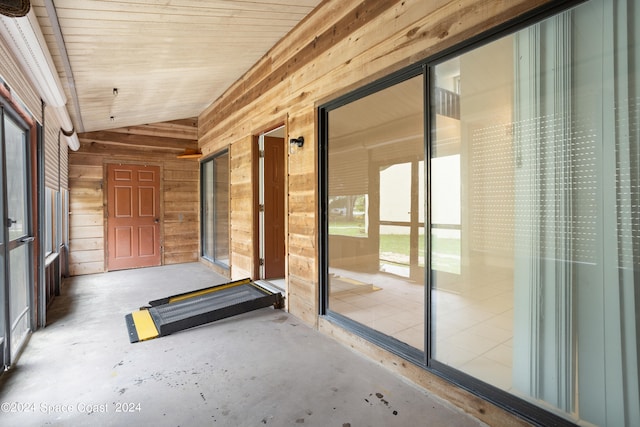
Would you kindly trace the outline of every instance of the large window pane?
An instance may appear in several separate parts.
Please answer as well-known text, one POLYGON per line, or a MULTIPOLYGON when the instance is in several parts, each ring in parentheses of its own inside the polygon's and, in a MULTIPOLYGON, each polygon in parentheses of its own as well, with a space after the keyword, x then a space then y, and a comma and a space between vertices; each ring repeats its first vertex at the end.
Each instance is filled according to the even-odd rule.
POLYGON ((329 221, 328 228, 329 310, 354 320, 376 331, 394 338, 420 350, 424 349, 424 164, 424 94, 423 77, 419 76, 397 84, 330 111, 328 119, 328 195, 329 221))
POLYGON ((574 419, 598 425, 640 425, 639 347, 640 283, 638 272, 640 240, 640 164, 638 160, 640 124, 640 48, 629 17, 640 12, 637 2, 622 0, 595 0, 433 67, 431 167, 431 250, 433 358, 481 380, 574 419), (445 182, 460 192, 443 190, 445 182), (458 261, 447 265, 445 254, 458 261), (440 166, 455 159, 456 165, 440 166))
POLYGON ((214 206, 213 177, 213 160, 202 163, 201 180, 202 195, 201 199, 202 207, 202 251, 204 257, 213 260, 214 256, 214 206))
POLYGON ((11 283, 10 294, 10 308, 11 334, 11 358, 15 357, 30 330, 30 320, 29 287, 30 279, 29 275, 30 267, 30 249, 29 245, 23 245, 11 250, 9 255, 10 261, 10 279, 11 283))
POLYGON ((513 188, 512 139, 507 131, 512 120, 513 41, 509 38, 436 66, 433 94, 446 94, 447 98, 433 97, 434 125, 431 166, 431 248, 434 312, 433 334, 435 338, 432 357, 508 391, 512 385, 513 291, 513 242, 515 237, 513 222, 513 188), (455 110, 439 104, 454 99, 455 110))
POLYGON ((50 254, 54 249, 53 237, 54 235, 54 216, 53 212, 54 206, 54 193, 52 189, 46 187, 45 192, 45 200, 44 204, 45 210, 45 220, 44 218, 45 225, 44 242, 45 254, 50 254))
MULTIPOLYGON (((6 353, 8 346, 8 342, 10 338, 10 322, 7 321, 7 313, 9 310, 9 302, 8 285, 6 282, 6 258, 7 246, 5 240, 5 236, 4 229, 0 229, 0 370, 3 370, 10 363, 10 358, 6 353)), ((0 224, 6 224, 5 209, 4 210, 5 198, 0 195, 0 224)), ((0 172, 0 192, 4 187, 4 174, 0 172)), ((4 163, 4 153, 0 145, 0 164, 4 163)), ((5 122, 4 111, 0 111, 0 121, 5 122)), ((0 132, 0 139, 3 137, 0 132)))
MULTIPOLYGON (((10 359, 14 358, 20 351, 30 330, 31 322, 30 300, 31 272, 33 263, 31 259, 31 242, 22 240, 30 234, 30 221, 29 208, 30 192, 28 176, 29 165, 28 148, 28 133, 9 117, 4 115, 3 138, 6 159, 6 200, 8 216, 6 220, 8 228, 9 242, 3 246, 3 258, 8 263, 9 273, 9 283, 4 283, 2 299, 4 305, 7 297, 9 304, 2 308, 9 310, 10 359)), ((6 269, 7 265, 2 266, 6 269)))
POLYGON ((229 265, 229 176, 228 153, 217 157, 213 160, 214 164, 214 189, 213 193, 214 197, 214 240, 215 244, 214 255, 214 260, 223 264, 229 265))
POLYGON ((202 248, 203 256, 225 267, 229 267, 229 177, 228 152, 224 152, 202 164, 202 248))
POLYGON ((5 142, 6 158, 12 160, 6 162, 7 196, 7 206, 8 216, 7 221, 12 222, 9 231, 9 239, 11 240, 28 234, 29 230, 27 211, 28 201, 25 196, 28 183, 27 176, 27 172, 24 166, 27 162, 27 148, 26 133, 15 123, 7 117, 5 120, 5 142))

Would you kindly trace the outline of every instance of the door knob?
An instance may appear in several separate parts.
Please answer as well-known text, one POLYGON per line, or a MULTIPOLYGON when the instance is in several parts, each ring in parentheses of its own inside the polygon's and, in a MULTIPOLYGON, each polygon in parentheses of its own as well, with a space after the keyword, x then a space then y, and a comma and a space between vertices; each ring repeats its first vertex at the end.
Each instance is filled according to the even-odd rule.
POLYGON ((155 218, 154 221, 155 223, 159 223, 159 218, 155 218))
POLYGON ((6 220, 6 226, 9 228, 18 221, 8 218, 6 220))

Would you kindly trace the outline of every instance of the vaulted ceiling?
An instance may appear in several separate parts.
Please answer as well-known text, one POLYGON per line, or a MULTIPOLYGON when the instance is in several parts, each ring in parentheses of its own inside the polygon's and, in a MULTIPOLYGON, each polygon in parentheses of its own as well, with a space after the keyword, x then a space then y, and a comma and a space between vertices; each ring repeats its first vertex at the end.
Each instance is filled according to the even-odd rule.
POLYGON ((78 132, 96 131, 194 117, 198 115, 319 4, 319 0, 32 0, 32 8, 37 17, 66 95, 69 114, 78 132))

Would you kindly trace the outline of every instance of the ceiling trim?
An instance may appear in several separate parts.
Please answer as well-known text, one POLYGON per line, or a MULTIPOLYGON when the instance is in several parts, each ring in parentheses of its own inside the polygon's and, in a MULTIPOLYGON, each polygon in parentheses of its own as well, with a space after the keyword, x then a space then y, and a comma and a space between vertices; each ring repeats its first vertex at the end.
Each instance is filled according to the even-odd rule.
POLYGON ((67 132, 64 136, 69 147, 73 150, 79 149, 79 141, 72 124, 66 108, 67 99, 64 93, 49 51, 35 14, 32 8, 25 17, 17 18, 0 17, 0 34, 7 40, 12 40, 10 47, 18 60, 21 64, 24 72, 47 106, 52 107, 54 115, 58 118, 59 125, 67 132), (66 136, 69 132, 72 136, 66 136))
POLYGON ((78 99, 74 77, 63 36, 61 30, 56 9, 53 0, 44 0, 44 2, 52 29, 60 54, 64 69, 72 104, 76 114, 76 124, 77 131, 81 133, 84 132, 84 127, 78 99))

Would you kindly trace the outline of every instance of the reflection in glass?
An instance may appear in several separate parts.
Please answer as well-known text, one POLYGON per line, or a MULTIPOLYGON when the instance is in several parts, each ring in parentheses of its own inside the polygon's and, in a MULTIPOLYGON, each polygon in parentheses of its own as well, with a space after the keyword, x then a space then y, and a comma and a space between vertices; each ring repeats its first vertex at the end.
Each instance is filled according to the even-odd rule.
POLYGON ((213 260, 214 258, 214 240, 213 236, 214 232, 214 202, 213 181, 213 161, 207 161, 202 163, 201 167, 202 169, 202 210, 202 237, 203 235, 202 249, 204 257, 213 260))
MULTIPOLYGON (((6 272, 5 257, 6 249, 4 231, 0 230, 0 370, 4 369, 5 365, 9 363, 5 356, 7 341, 9 336, 7 334, 6 312, 9 306, 7 302, 8 296, 6 291, 7 287, 5 276, 6 272)), ((6 224, 4 213, 4 197, 0 197, 0 224, 6 224)), ((0 173, 0 190, 4 189, 4 177, 2 173, 0 173)), ((0 114, 0 118, 6 127, 6 122, 2 111, 0 114)), ((0 164, 2 164, 3 158, 3 152, 0 148, 0 164)))
POLYGON ((203 256, 217 263, 227 266, 229 265, 229 176, 228 153, 224 152, 210 160, 202 163, 202 199, 203 207, 202 230, 203 241, 202 246, 203 256))
POLYGON ((424 137, 423 79, 416 77, 329 111, 328 166, 329 252, 329 309, 420 350, 424 349, 424 137))
MULTIPOLYGON (((438 271, 459 275, 461 271, 460 233, 461 219, 460 193, 461 189, 460 180, 460 154, 451 154, 458 146, 459 136, 454 143, 451 139, 445 143, 439 140, 433 152, 442 155, 438 157, 432 157, 431 164, 431 269, 438 271)), ((441 282, 447 275, 441 274, 441 282)), ((437 128, 438 136, 441 132, 441 128, 437 128)), ((439 119, 437 123, 442 124, 443 120, 439 119)), ((449 281, 456 279, 449 277, 449 281)), ((451 127, 456 129, 456 125, 451 127)))
POLYGON ((640 425, 639 343, 640 283, 638 273, 640 240, 637 184, 640 180, 638 95, 640 87, 639 46, 628 31, 626 14, 612 11, 626 9, 628 1, 590 2, 434 67, 432 95, 431 224, 433 358, 499 388, 551 408, 568 417, 595 425, 640 425), (628 64, 618 70, 616 63, 628 64))
POLYGON ((229 176, 228 153, 213 158, 214 165, 213 169, 215 174, 214 181, 213 195, 214 199, 214 235, 215 246, 214 259, 222 264, 229 265, 229 176))
POLYGON ((30 330, 29 305, 29 255, 30 245, 26 244, 18 247, 10 251, 10 279, 11 283, 10 302, 11 342, 11 354, 12 358, 16 355, 30 330))
MULTIPOLYGON (((0 291, 0 302, 2 306, 0 310, 2 332, 0 336, 2 354, 1 361, 3 365, 9 365, 22 348, 31 329, 31 306, 33 299, 32 291, 34 289, 31 272, 35 269, 32 257, 32 220, 30 211, 31 185, 29 181, 30 159, 28 155, 29 132, 7 114, 6 106, 0 110, 2 121, 0 140, 4 143, 0 151, 5 157, 0 188, 2 195, 0 202, 2 222, 9 238, 7 242, 6 235, 0 237, 0 276, 2 284, 0 291), (6 351, 8 345, 11 351, 6 351)), ((42 245, 47 241, 43 236, 42 245)))
POLYGON ((25 196, 27 193, 27 172, 25 167, 27 159, 27 150, 26 133, 12 120, 5 116, 5 144, 6 156, 10 161, 6 161, 7 201, 8 218, 13 223, 9 229, 9 236, 10 240, 23 236, 28 235, 27 212, 27 205, 28 201, 25 196))
POLYGON ((337 196, 330 197, 329 202, 329 233, 335 235, 340 235, 356 237, 367 237, 368 228, 367 224, 368 198, 367 194, 361 194, 359 195, 337 196))

